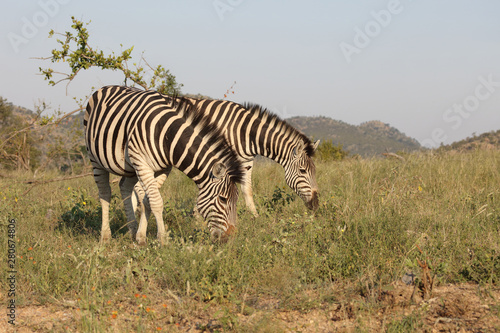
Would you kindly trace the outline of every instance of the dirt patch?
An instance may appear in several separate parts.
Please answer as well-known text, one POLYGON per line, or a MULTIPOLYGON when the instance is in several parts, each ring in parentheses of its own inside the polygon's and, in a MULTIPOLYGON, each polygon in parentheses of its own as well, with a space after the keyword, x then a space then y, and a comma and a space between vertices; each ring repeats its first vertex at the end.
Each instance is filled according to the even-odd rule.
POLYGON ((20 333, 33 332, 39 332, 64 331, 75 325, 73 324, 81 319, 81 314, 79 310, 77 312, 75 309, 52 305, 46 306, 38 306, 34 305, 16 309, 16 324, 15 328, 5 320, 0 323, 0 331, 5 332, 16 332, 20 333))
MULTIPOLYGON (((228 312, 229 307, 196 301, 191 298, 183 300, 182 308, 194 310, 179 312, 174 303, 164 304, 152 304, 147 308, 139 308, 145 315, 139 316, 137 305, 126 301, 115 305, 117 311, 103 309, 99 320, 105 330, 118 332, 140 327, 147 331, 166 331, 203 332, 224 331, 238 328, 246 331, 273 332, 279 331, 324 332, 351 332, 358 328, 368 331, 385 331, 466 332, 500 332, 500 290, 467 284, 436 286, 427 300, 422 299, 418 292, 414 293, 414 287, 398 282, 382 291, 366 296, 358 296, 334 302, 318 302, 314 308, 306 310, 286 310, 286 305, 277 305, 269 301, 270 307, 258 306, 252 307, 250 303, 246 308, 236 307, 228 312)), ((66 304, 34 305, 17 308, 16 332, 34 332, 65 331, 76 332, 82 330, 82 319, 91 312, 80 310, 73 301, 66 304)), ((0 331, 5 332, 15 331, 4 319, 0 324, 0 331)))

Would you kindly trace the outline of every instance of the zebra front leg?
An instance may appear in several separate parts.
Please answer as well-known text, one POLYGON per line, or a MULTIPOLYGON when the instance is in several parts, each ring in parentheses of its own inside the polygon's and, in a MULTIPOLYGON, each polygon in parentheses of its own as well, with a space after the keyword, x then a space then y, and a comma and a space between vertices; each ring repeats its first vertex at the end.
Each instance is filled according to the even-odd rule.
POLYGON ((253 161, 249 161, 243 165, 243 170, 245 171, 241 185, 241 188, 245 201, 247 207, 254 216, 257 217, 259 216, 256 209, 253 199, 252 182, 251 178, 253 165, 253 161))
POLYGON ((133 192, 134 186, 138 181, 137 177, 122 177, 119 184, 123 202, 124 202, 124 206, 127 218, 127 226, 132 238, 132 240, 136 240, 137 228, 137 223, 135 215, 135 211, 134 206, 135 196, 133 192))
POLYGON ((94 167, 94 179, 98 188, 100 201, 102 209, 102 221, 100 241, 102 243, 108 242, 111 237, 111 232, 109 224, 109 206, 111 198, 111 188, 109 182, 109 174, 107 171, 100 169, 94 167))
POLYGON ((134 212, 139 212, 139 226, 137 234, 136 239, 139 245, 146 245, 146 238, 147 226, 151 211, 148 198, 140 182, 138 182, 134 188, 134 198, 133 202, 134 212))
MULTIPOLYGON (((157 222, 157 238, 161 245, 166 245, 166 233, 165 226, 162 215, 163 205, 163 201, 161 197, 155 177, 153 172, 139 172, 139 178, 142 185, 149 200, 150 207, 153 214, 157 222)), ((145 214, 141 213, 141 217, 139 227, 137 234, 137 240, 140 245, 145 244, 146 236, 147 222, 145 214)))
POLYGON ((144 205, 142 201, 138 201, 139 215, 140 216, 139 225, 136 237, 136 242, 137 240, 138 245, 145 245, 146 243, 146 236, 148 220, 146 217, 145 209, 144 205))
MULTIPOLYGON (((138 203, 143 203, 143 207, 144 209, 140 211, 140 215, 145 214, 146 222, 149 218, 151 213, 151 209, 148 198, 141 184, 138 182, 134 187, 134 191, 136 195, 137 202, 133 201, 133 208, 134 212, 137 212, 138 203)), ((157 184, 159 190, 163 184, 171 171, 172 167, 168 167, 164 172, 156 177, 157 184)), ((141 218, 142 220, 142 215, 141 218)))

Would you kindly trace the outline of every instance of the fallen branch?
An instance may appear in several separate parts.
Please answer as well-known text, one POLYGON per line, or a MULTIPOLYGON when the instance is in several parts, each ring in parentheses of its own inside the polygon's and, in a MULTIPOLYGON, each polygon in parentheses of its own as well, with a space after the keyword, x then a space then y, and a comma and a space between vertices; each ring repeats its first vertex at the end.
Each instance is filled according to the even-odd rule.
POLYGON ((93 172, 83 174, 74 176, 64 177, 46 180, 33 180, 23 181, 23 183, 32 185, 30 188, 23 193, 23 196, 30 192, 32 188, 38 185, 45 184, 53 182, 62 181, 79 178, 85 177, 93 175, 93 172))
POLYGON ((46 180, 31 180, 25 181, 22 183, 38 185, 43 184, 60 181, 72 179, 80 178, 92 175, 94 174, 91 172, 83 174, 74 176, 73 176, 58 178, 46 180))
POLYGON ((405 160, 402 156, 400 156, 394 153, 382 153, 383 156, 387 157, 391 157, 396 158, 402 161, 406 161, 405 160))

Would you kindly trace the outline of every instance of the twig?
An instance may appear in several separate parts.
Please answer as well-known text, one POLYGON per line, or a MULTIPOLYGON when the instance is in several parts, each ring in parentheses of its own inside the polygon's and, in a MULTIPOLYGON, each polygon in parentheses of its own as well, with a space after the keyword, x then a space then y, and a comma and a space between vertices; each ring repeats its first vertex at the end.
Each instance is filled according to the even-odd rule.
POLYGON ((46 180, 33 180, 23 181, 23 183, 30 184, 38 185, 47 183, 60 181, 84 177, 89 176, 94 174, 91 172, 83 174, 74 176, 73 176, 58 178, 46 180))
POLYGON ((0 149, 4 147, 11 139, 20 134, 31 130, 35 131, 39 129, 53 125, 57 125, 58 124, 64 119, 75 113, 80 111, 85 110, 85 107, 81 107, 77 109, 66 114, 59 119, 56 120, 50 123, 48 123, 39 127, 36 127, 36 121, 39 119, 34 119, 28 126, 22 129, 12 132, 11 135, 1 142, 0 143, 0 149))
POLYGON ((382 153, 383 156, 387 157, 391 157, 396 158, 402 161, 406 161, 405 160, 402 156, 400 156, 394 153, 382 153))
POLYGON ((94 174, 91 172, 84 174, 73 176, 58 178, 46 180, 35 180, 23 181, 23 183, 32 185, 30 188, 23 193, 23 196, 30 192, 32 188, 38 185, 45 184, 53 182, 61 181, 79 178, 86 177, 94 174))
POLYGON ((80 111, 85 110, 85 107, 81 107, 77 109, 66 114, 62 117, 54 122, 58 124, 59 123, 64 119, 75 113, 80 111))

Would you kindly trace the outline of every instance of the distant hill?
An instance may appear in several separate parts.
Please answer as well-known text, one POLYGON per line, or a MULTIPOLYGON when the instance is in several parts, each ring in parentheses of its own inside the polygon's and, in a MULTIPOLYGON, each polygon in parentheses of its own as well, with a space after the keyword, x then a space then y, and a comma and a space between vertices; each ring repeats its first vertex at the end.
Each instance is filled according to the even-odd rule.
MULTIPOLYGON (((335 145, 342 144, 344 149, 353 154, 358 154, 363 157, 378 156, 384 152, 413 151, 423 148, 418 142, 388 124, 378 121, 367 121, 357 126, 322 116, 320 117, 299 117, 287 118, 286 121, 309 136, 320 140, 332 140, 335 145)), ((77 133, 83 129, 82 122, 84 112, 80 112, 65 118, 57 127, 51 127, 50 133, 40 132, 34 133, 35 145, 43 154, 47 152, 48 144, 53 144, 57 137, 68 138, 67 143, 71 144, 67 133, 76 134, 80 145, 84 145, 83 134, 79 135, 77 133)), ((465 151, 475 149, 500 149, 500 129, 471 137, 438 148, 437 151, 465 151)), ((35 113, 28 109, 12 105, 14 113, 26 119, 35 117, 35 113)), ((189 97, 206 97, 198 94, 189 97)))
MULTIPOLYGON (((421 148, 420 144, 414 139, 407 136, 388 124, 378 121, 370 121, 362 123, 358 126, 348 124, 344 122, 325 117, 295 117, 286 119, 286 121, 303 132, 307 135, 316 139, 326 140, 331 139, 336 146, 339 143, 343 145, 343 149, 349 151, 351 155, 356 154, 366 157, 377 155, 386 152, 411 151, 417 150, 421 148)), ((52 130, 52 134, 44 142, 50 142, 52 137, 56 135, 62 135, 68 131, 72 132, 77 129, 83 130, 83 118, 84 112, 79 112, 64 119, 57 127, 52 130)), ((83 134, 82 134, 80 145, 84 145, 83 134)), ((30 110, 23 110, 25 114, 29 114, 30 110)), ((45 147, 40 147, 43 152, 45 147)))
POLYGON ((445 146, 441 146, 438 150, 443 151, 464 151, 476 149, 500 149, 500 130, 488 132, 461 140, 445 146))
POLYGON ((358 154, 364 157, 374 156, 386 152, 411 151, 420 149, 421 145, 414 139, 407 136, 388 124, 378 121, 370 121, 362 123, 358 126, 348 124, 344 122, 325 117, 295 117, 286 119, 286 121, 306 134, 317 139, 328 140, 332 140, 334 144, 342 144, 344 149, 349 151, 352 154, 358 154))

